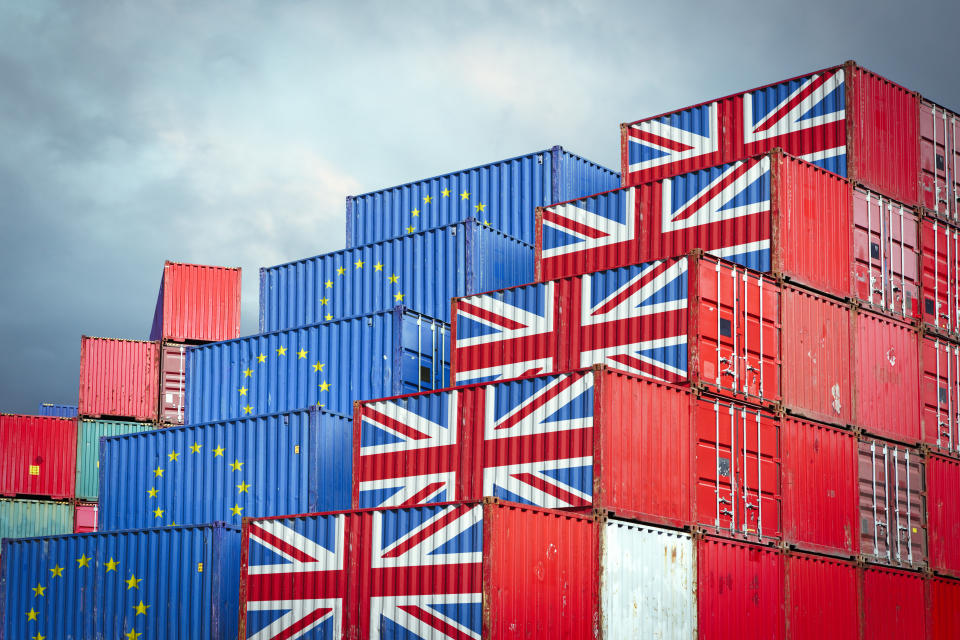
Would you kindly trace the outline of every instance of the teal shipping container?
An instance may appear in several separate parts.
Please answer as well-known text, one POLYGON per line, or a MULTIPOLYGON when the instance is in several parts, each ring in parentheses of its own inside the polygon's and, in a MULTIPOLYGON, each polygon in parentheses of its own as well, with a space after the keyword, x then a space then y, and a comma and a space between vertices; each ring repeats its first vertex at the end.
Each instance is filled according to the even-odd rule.
POLYGON ((73 531, 74 508, 70 502, 32 499, 13 499, 1 498, 0 503, 0 539, 30 537, 67 534, 73 531))
POLYGON ((90 419, 80 419, 78 424, 76 482, 75 494, 78 499, 89 501, 96 501, 98 497, 99 471, 98 460, 99 456, 100 438, 147 431, 156 428, 156 424, 125 421, 90 419))

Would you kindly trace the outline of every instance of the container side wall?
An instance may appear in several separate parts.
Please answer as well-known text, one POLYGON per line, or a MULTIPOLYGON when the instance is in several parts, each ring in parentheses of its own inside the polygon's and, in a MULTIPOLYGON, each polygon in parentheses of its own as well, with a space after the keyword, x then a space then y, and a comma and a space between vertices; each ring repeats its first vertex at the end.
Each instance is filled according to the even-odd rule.
POLYGON ((38 415, 43 416, 57 417, 72 418, 77 417, 77 405, 68 405, 40 402, 38 409, 38 415))
POLYGON ((147 421, 157 421, 160 372, 160 343, 153 342, 96 338, 84 336, 81 341, 81 353, 79 403, 79 415, 86 417, 103 418, 111 417, 147 421))
POLYGON ((956 343, 931 335, 924 335, 920 341, 920 395, 921 425, 924 442, 931 446, 934 450, 946 453, 956 453, 960 448, 960 376, 960 348, 956 343))
POLYGON ((76 456, 77 463, 75 496, 82 500, 96 501, 99 494, 99 482, 100 466, 99 462, 100 446, 100 438, 148 431, 152 429, 154 425, 142 423, 118 421, 80 419, 78 425, 78 432, 76 456))
POLYGON ((928 604, 930 611, 929 619, 930 623, 930 638, 936 640, 960 637, 960 581, 938 578, 934 578, 928 582, 929 595, 928 604))
POLYGON ((857 638, 859 633, 859 615, 857 570, 853 563, 805 554, 794 554, 786 557, 786 607, 787 627, 791 640, 844 640, 857 638))
MULTIPOLYGON (((555 158, 552 200, 543 203, 561 202, 622 187, 619 173, 557 147, 553 147, 552 151, 555 158)), ((528 215, 531 210, 524 210, 522 215, 528 215)), ((532 239, 520 238, 532 243, 532 239)))
POLYGON ((956 543, 960 538, 960 504, 956 498, 960 493, 960 461, 931 454, 926 460, 927 486, 929 506, 929 519, 930 566, 934 570, 960 577, 960 549, 956 543))
POLYGON ((77 419, 6 414, 0 414, 0 440, 3 444, 3 457, 0 463, 0 496, 41 496, 59 499, 72 498, 75 486, 77 434, 77 419))
POLYGON ((925 622, 926 612, 924 592, 924 582, 922 574, 905 572, 882 568, 869 567, 861 570, 862 633, 861 637, 882 640, 901 640, 905 638, 925 638, 925 622))
POLYGON ((158 308, 162 307, 161 332, 151 331, 151 340, 170 340, 179 342, 228 340, 239 337, 240 329, 241 270, 237 268, 166 262, 158 302, 158 308))
POLYGON ((73 506, 68 502, 22 499, 0 499, 0 539, 60 535, 73 531, 73 506))
MULTIPOLYGON (((475 240, 471 247, 469 259, 473 260, 476 268, 475 279, 468 283, 462 294, 469 294, 500 289, 533 281, 534 277, 534 255, 532 245, 523 242, 482 225, 474 223, 475 240)), ((446 313, 435 316, 449 323, 450 302, 451 294, 448 298, 439 302, 437 306, 444 306, 446 313)), ((437 265, 439 269, 443 269, 443 265, 437 265)))

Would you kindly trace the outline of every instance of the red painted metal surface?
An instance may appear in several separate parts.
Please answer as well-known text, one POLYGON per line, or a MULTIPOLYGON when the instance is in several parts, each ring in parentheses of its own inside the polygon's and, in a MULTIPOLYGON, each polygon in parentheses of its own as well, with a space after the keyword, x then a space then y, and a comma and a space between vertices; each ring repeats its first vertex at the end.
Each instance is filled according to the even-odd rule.
POLYGON ((786 585, 785 590, 785 601, 788 636, 791 640, 848 640, 857 638, 859 634, 859 612, 857 571, 854 563, 836 559, 800 553, 786 555, 785 562, 786 585))
POLYGON ((179 342, 199 342, 229 340, 239 337, 240 321, 241 269, 235 268, 168 262, 165 263, 150 339, 155 340, 169 340, 179 342))
POLYGON ((75 506, 74 519, 74 533, 85 533, 97 531, 98 521, 98 504, 94 502, 90 503, 84 502, 77 502, 75 506))
POLYGON ((10 496, 21 495, 40 496, 58 499, 72 498, 75 486, 77 435, 77 418, 0 414, 0 441, 3 453, 0 463, 0 495, 10 496))
POLYGON ((921 439, 920 422, 918 418, 919 387, 918 336, 916 328, 905 323, 860 308, 852 314, 853 362, 853 390, 856 425, 873 434, 911 444, 921 439))
POLYGON ((960 578, 960 509, 960 460, 930 454, 926 460, 926 482, 929 517, 929 552, 931 569, 960 578))
POLYGON ((851 397, 851 360, 850 305, 805 289, 783 284, 781 298, 781 330, 783 370, 787 373, 781 377, 781 392, 783 406, 788 412, 821 421, 842 425, 849 425, 853 419, 853 405, 851 397))
POLYGON ((778 640, 786 637, 784 607, 784 559, 780 552, 771 548, 706 536, 697 542, 698 631, 700 640, 742 640, 746 638, 761 638, 765 640, 778 640))
POLYGON ((922 207, 931 214, 956 223, 960 223, 960 116, 928 101, 921 101, 919 107, 919 127, 920 147, 919 151, 920 171, 920 189, 919 200, 922 207))
POLYGON ((859 486, 860 554, 868 561, 907 567, 921 567, 927 564, 927 498, 925 486, 926 477, 924 461, 919 451, 881 440, 861 439, 858 443, 857 477, 859 486))
POLYGON ((781 431, 784 540, 795 547, 815 552, 852 556, 859 553, 859 527, 858 491, 856 474, 857 456, 857 441, 851 432, 788 416, 782 419, 781 431))
POLYGON ((946 578, 935 577, 930 579, 926 582, 928 614, 927 622, 930 640, 948 640, 960 638, 960 581, 946 578))
POLYGON ((907 638, 924 638, 926 633, 926 615, 924 579, 922 574, 872 566, 860 569, 860 598, 862 605, 862 618, 861 638, 873 640, 903 640, 907 638))
POLYGON ((920 340, 920 413, 923 441, 935 450, 947 453, 957 453, 960 449, 960 346, 955 342, 941 338, 935 335, 923 335, 920 340))
POLYGON ((160 343, 154 342, 101 338, 83 336, 81 340, 81 355, 78 415, 86 417, 116 417, 144 421, 157 421, 160 369, 160 343))
POLYGON ((920 314, 926 326, 934 331, 956 333, 960 332, 960 240, 958 230, 952 225, 924 216, 921 220, 921 278, 922 282, 920 314))
POLYGON ((165 424, 180 425, 184 424, 184 402, 186 377, 185 368, 186 345, 174 343, 163 343, 161 347, 161 371, 159 401, 159 420, 165 424))

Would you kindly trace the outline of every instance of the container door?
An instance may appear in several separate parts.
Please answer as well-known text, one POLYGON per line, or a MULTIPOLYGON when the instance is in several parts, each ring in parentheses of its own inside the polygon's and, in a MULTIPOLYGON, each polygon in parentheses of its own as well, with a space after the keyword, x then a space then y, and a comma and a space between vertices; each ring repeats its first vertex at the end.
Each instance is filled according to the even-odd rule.
POLYGON ((957 344, 945 341, 936 337, 925 337, 921 343, 922 373, 920 393, 921 397, 923 441, 941 450, 953 452, 958 451, 958 441, 960 425, 960 385, 957 378, 960 373, 960 351, 957 344))
POLYGON ((887 472, 888 464, 888 448, 886 444, 873 441, 861 441, 859 446, 858 473, 860 501, 861 535, 861 553, 870 559, 890 562, 890 557, 891 540, 889 504, 888 499, 889 485, 887 472))
POLYGON ((898 564, 915 566, 927 564, 927 519, 924 463, 918 451, 894 447, 890 459, 895 491, 892 495, 894 506, 892 510, 897 516, 893 553, 898 564))
POLYGON ((401 394, 425 391, 446 387, 449 383, 449 333, 447 325, 428 317, 408 312, 402 318, 400 366, 400 388, 396 393, 401 394))
POLYGON ((924 218, 921 223, 921 240, 922 292, 923 298, 921 307, 922 319, 926 324, 948 331, 960 331, 958 319, 958 286, 960 286, 960 264, 958 232, 954 227, 930 218, 924 218))
POLYGON ((920 158, 921 162, 920 189, 920 202, 925 209, 951 221, 960 222, 960 189, 958 189, 958 168, 960 164, 958 160, 958 143, 960 139, 957 116, 939 106, 929 103, 922 103, 920 110, 920 158))
POLYGON ((185 364, 186 346, 177 344, 164 344, 162 350, 162 370, 160 408, 160 415, 161 421, 168 424, 179 425, 184 424, 185 364))

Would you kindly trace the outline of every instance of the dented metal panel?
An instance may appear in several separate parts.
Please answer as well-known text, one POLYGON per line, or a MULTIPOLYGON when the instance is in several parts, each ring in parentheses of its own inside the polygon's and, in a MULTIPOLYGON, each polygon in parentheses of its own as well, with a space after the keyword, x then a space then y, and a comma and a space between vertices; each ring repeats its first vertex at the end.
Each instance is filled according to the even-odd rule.
POLYGON ((160 372, 160 342, 113 339, 83 336, 81 340, 80 378, 79 385, 79 416, 95 418, 117 418, 144 421, 157 421, 160 372))
POLYGON ((956 577, 960 577, 960 503, 960 460, 930 454, 926 460, 926 483, 929 518, 930 567, 935 571, 944 573, 956 577))
POLYGON ((921 100, 919 107, 919 127, 920 147, 919 151, 920 169, 920 204, 930 213, 956 224, 960 222, 960 116, 932 102, 921 100))
POLYGON ((932 335, 923 335, 920 340, 920 413, 923 441, 938 451, 949 453, 957 453, 960 449, 960 347, 957 343, 932 335))
POLYGON ((240 335, 240 324, 241 268, 178 263, 167 261, 165 265, 149 340, 169 340, 179 342, 199 342, 234 339, 240 335))
POLYGON ((99 461, 100 447, 100 438, 138 432, 148 431, 158 426, 154 424, 123 421, 81 419, 78 423, 76 458, 76 482, 75 493, 76 497, 82 500, 96 501, 99 494, 99 485, 100 465, 99 461))
POLYGON ((920 314, 927 328, 939 332, 957 334, 960 330, 960 240, 958 230, 952 225, 924 216, 921 220, 921 244, 922 298, 920 309, 920 314))
POLYGON ((859 570, 860 576, 860 600, 862 604, 862 618, 861 637, 879 640, 902 640, 906 638, 924 638, 926 634, 926 614, 924 580, 923 574, 916 572, 908 572, 879 567, 868 566, 859 570))
POLYGON ((0 496, 42 496, 57 499, 73 498, 75 483, 77 435, 77 419, 7 414, 0 414, 0 441, 3 453, 0 459, 0 496))
POLYGON ((785 557, 786 584, 785 588, 787 629, 792 640, 849 640, 859 637, 860 614, 857 567, 853 562, 800 553, 793 553, 785 557))

